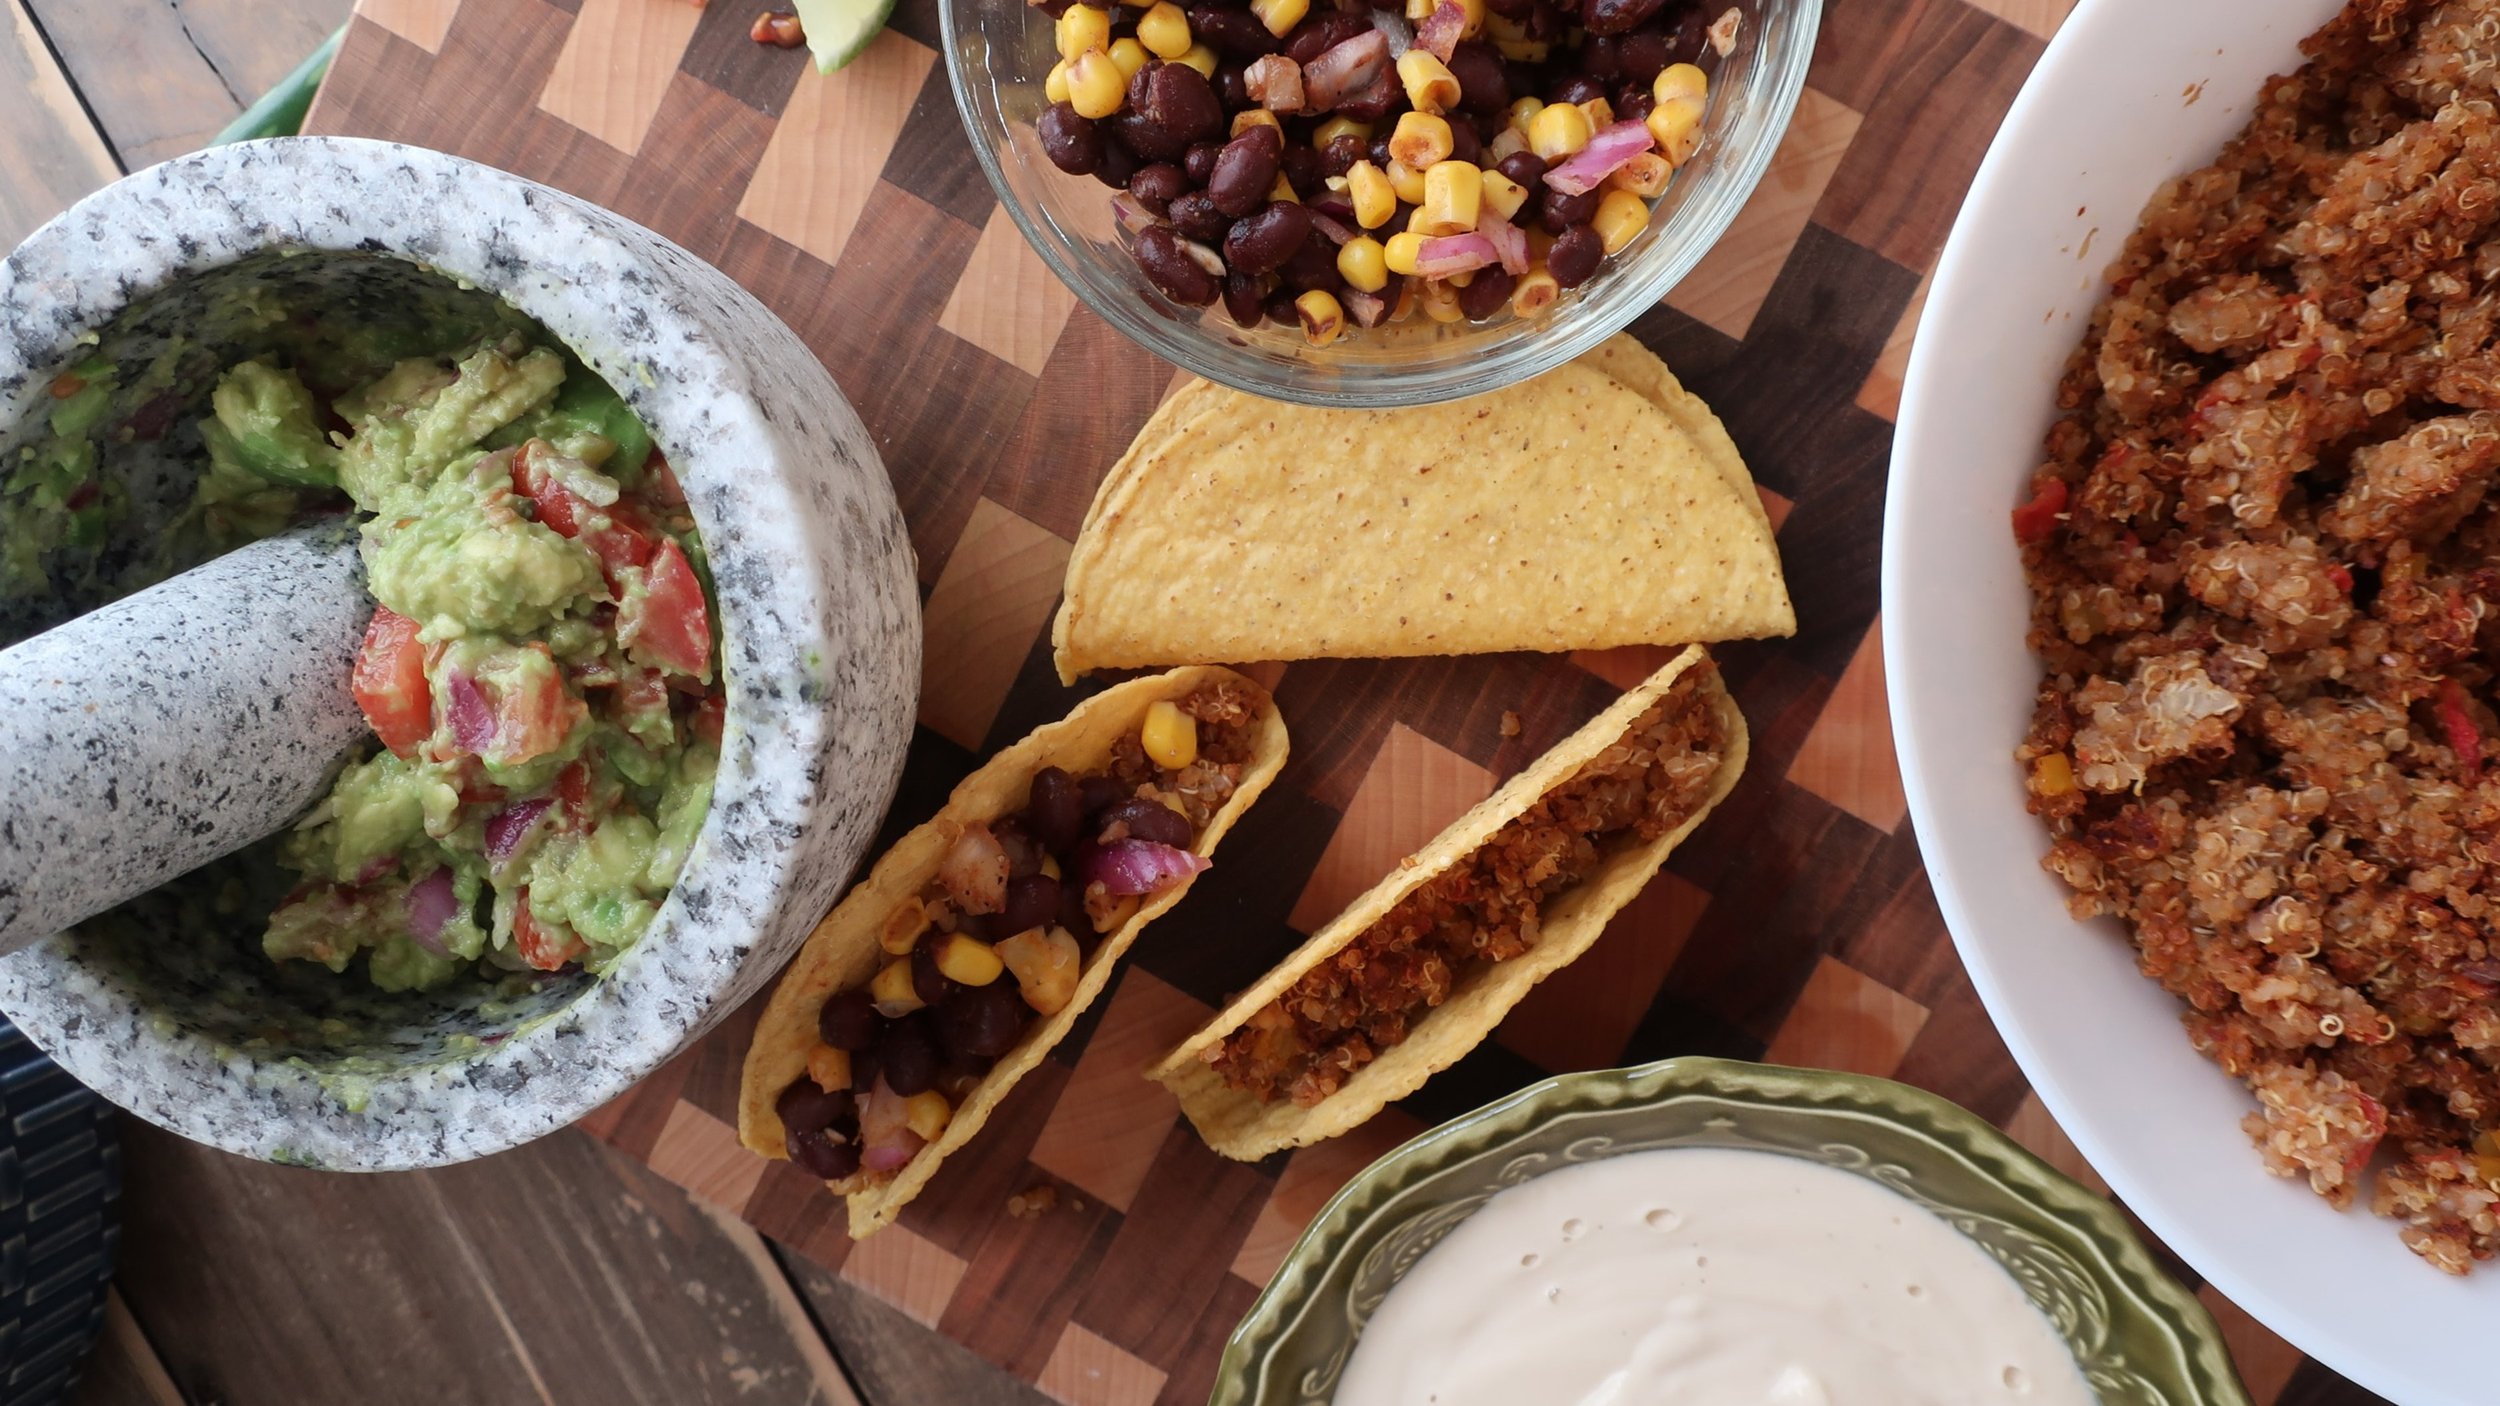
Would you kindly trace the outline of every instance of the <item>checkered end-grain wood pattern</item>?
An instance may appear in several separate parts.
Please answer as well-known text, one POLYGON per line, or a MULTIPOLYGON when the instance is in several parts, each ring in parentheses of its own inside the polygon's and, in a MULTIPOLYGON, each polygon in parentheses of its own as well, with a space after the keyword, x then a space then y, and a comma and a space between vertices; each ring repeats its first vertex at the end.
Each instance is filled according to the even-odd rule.
MULTIPOLYGON (((2072 0, 1831 0, 1808 90, 1762 189, 1717 251, 1634 329, 1718 409, 1747 453, 1779 529, 1802 629, 1796 639, 1720 651, 1756 741, 1744 784, 1589 956, 1539 989, 1482 1047, 1408 1103, 1345 1139, 1248 1167, 1207 1153, 1141 1068, 1400 855, 1651 668, 1657 652, 1266 666, 1296 736, 1293 763, 1181 909, 1151 930, 1110 996, 891 1230, 855 1246, 820 1184, 739 1151, 729 1125, 749 1011, 592 1120, 599 1134, 1067 1402, 1098 1406, 1204 1401, 1223 1339, 1310 1216, 1357 1169, 1402 1138, 1547 1072, 1702 1052, 1892 1074, 1968 1105, 2078 1176, 2091 1176, 2012 1066, 1947 943, 1909 828, 1886 725, 1876 631, 1878 536, 1891 417, 1926 275, 1998 119, 2072 0), (1047 1185, 1056 1204, 1019 1219, 1009 1198, 1047 1185)), ((1066 556, 1096 483, 1175 376, 1076 305, 1022 242, 978 173, 947 92, 932 0, 902 0, 888 34, 831 78, 746 38, 755 0, 365 0, 311 123, 315 130, 407 139, 491 162, 617 208, 717 263, 778 310, 833 370, 883 450, 918 548, 929 635, 921 728, 888 834, 925 819, 980 756, 1070 706, 1048 663, 1046 632, 1066 556)), ((2208 1292, 2261 1403, 2366 1400, 2208 1292)))

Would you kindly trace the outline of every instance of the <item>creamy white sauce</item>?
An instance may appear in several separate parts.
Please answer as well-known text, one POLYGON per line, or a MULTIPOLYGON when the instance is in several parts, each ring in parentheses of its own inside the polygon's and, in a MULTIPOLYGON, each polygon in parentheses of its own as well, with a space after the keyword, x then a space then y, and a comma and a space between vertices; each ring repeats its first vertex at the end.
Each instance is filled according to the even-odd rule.
POLYGON ((2092 1406, 2095 1398, 2059 1337, 2010 1276, 1973 1243, 1922 1207, 1863 1177, 1782 1155, 1694 1148, 1632 1154, 1551 1172, 1497 1195, 1414 1265, 1362 1332, 1333 1406, 1983 1406, 2092 1406))

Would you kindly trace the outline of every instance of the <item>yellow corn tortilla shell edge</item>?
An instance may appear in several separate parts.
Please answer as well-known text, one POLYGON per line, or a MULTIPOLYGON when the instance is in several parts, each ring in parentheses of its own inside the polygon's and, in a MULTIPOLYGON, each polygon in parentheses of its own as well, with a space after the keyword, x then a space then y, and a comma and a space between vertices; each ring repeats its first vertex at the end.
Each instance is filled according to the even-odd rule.
MULTIPOLYGON (((1145 477, 1144 470, 1180 442, 1199 421, 1219 409, 1227 390, 1202 378, 1194 378, 1163 400, 1098 486, 1076 539, 1081 543, 1124 513, 1145 477)), ((1080 675, 1072 669, 1067 634, 1074 614, 1064 600, 1052 623, 1054 663, 1063 686, 1074 684, 1080 675)))
POLYGON ((1298 948, 1290 957, 1149 1071, 1149 1076, 1172 1091, 1210 1149, 1244 1162, 1341 1135, 1412 1092, 1481 1043, 1535 984, 1589 950, 1613 916, 1652 879, 1670 852, 1731 792, 1746 764, 1750 740, 1741 714, 1716 675, 1705 684, 1707 703, 1719 712, 1727 738, 1727 750, 1706 800, 1684 824, 1644 845, 1619 851, 1580 884, 1546 904, 1539 940, 1530 950, 1472 978, 1331 1096, 1306 1110, 1284 1099, 1269 1104, 1229 1085, 1200 1057, 1311 970, 1346 946, 1422 883, 1471 855, 1483 842, 1617 739, 1705 651, 1693 645, 1459 819, 1298 948))
MULTIPOLYGON (((903 898, 923 892, 965 824, 993 820, 1024 805, 1033 773, 1050 764, 1081 774, 1106 763, 1118 738, 1136 730, 1151 702, 1182 699, 1202 685, 1228 679, 1249 687, 1263 704, 1252 753, 1233 795, 1211 819, 1194 849, 1210 857, 1223 836, 1280 772, 1288 754, 1288 733, 1273 700, 1254 682, 1223 668, 1195 665, 1121 683, 1079 704, 1065 719, 1045 725, 997 755, 961 782, 935 817, 900 838, 859 885, 817 926, 781 979, 758 1024, 743 1067, 738 1122, 741 1142, 767 1159, 786 1160, 785 1134, 773 1104, 782 1090, 805 1072, 808 1051, 817 1042, 816 1015, 826 997, 866 981, 889 958, 878 942, 882 921, 903 898)), ((1076 990, 1064 1009, 1038 1022, 963 1100, 945 1131, 890 1180, 873 1186, 860 1176, 827 1184, 848 1199, 850 1235, 858 1239, 890 1223, 952 1153, 972 1139, 1022 1076, 1043 1059, 1105 988, 1118 960, 1148 924, 1180 900, 1191 885, 1187 881, 1146 900, 1128 921, 1104 936, 1083 967, 1076 990)))
POLYGON ((1708 404, 1684 388, 1663 360, 1630 333, 1618 333, 1579 359, 1645 399, 1667 415, 1750 506, 1767 535, 1772 530, 1768 514, 1761 501, 1760 492, 1724 424, 1708 404))

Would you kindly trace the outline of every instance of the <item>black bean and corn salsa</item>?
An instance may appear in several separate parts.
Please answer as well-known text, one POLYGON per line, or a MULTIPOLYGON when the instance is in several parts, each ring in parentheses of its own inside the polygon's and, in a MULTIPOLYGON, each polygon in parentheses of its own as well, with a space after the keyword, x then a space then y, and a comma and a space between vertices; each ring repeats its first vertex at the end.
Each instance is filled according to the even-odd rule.
POLYGON ((1482 971, 1531 951, 1539 940, 1543 905, 1580 884, 1611 856, 1679 828, 1708 802, 1730 740, 1704 686, 1717 667, 1707 659, 1685 673, 1618 738, 1457 863, 1411 890, 1373 924, 1201 1056, 1231 1086, 1269 1102, 1287 1098, 1302 1108, 1319 1104, 1387 1049, 1406 1040, 1416 1025, 1482 971))
POLYGON ((1650 221, 1650 203, 1699 148, 1709 81, 1700 63, 1733 51, 1740 14, 1732 8, 1709 20, 1700 0, 1348 0, 1323 9, 1306 0, 1098 5, 1036 0, 1055 20, 1059 62, 1050 72, 1037 134, 1057 168, 1111 185, 1119 229, 1150 283, 1177 303, 1198 308, 1220 302, 1239 326, 1299 325, 1312 346, 1415 315, 1450 324, 1539 315, 1633 242, 1650 221))
POLYGON ((966 1097, 1039 1020, 1065 1009, 1102 938, 1129 920, 1148 897, 1185 882, 1209 864, 1196 850, 1206 828, 1235 792, 1252 752, 1265 701, 1241 683, 1218 682, 1149 706, 1137 732, 1121 737, 1103 768, 1080 775, 1052 765, 1034 773, 1024 807, 992 820, 965 824, 923 892, 905 899, 885 918, 879 936, 888 959, 863 986, 836 993, 822 1005, 806 1073, 783 1090, 775 1103, 791 1159, 815 1175, 854 1191, 889 1179, 943 1132, 966 1097))

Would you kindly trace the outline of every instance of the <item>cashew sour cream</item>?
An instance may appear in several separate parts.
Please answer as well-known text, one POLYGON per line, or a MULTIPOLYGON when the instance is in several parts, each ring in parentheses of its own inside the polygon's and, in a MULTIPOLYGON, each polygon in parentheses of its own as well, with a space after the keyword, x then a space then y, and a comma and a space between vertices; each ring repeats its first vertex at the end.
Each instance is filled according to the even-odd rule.
POLYGON ((1955 1406, 2091 1406, 2095 1399, 2051 1325, 2007 1274, 1977 1246, 1924 1208, 1865 1178, 1792 1157, 1743 1151, 1693 1148, 1630 1154, 1548 1173, 1497 1195, 1421 1259, 1387 1297, 1360 1337, 1332 1406, 1955 1406))

